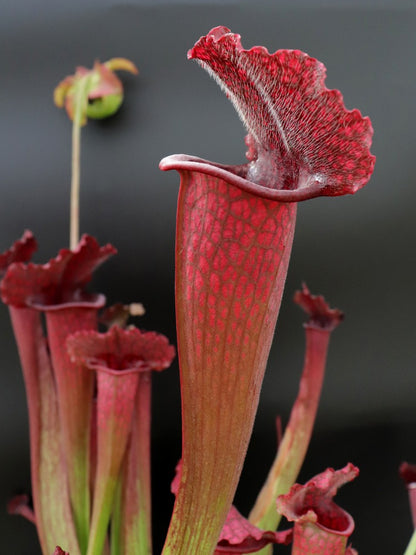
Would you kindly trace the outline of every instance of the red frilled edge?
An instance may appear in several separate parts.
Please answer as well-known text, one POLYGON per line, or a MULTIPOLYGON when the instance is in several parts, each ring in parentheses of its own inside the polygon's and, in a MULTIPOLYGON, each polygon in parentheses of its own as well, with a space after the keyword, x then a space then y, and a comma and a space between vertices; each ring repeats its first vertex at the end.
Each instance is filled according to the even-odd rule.
POLYGON ((356 551, 347 545, 347 541, 354 528, 354 521, 350 515, 333 502, 333 498, 337 492, 338 488, 358 476, 358 469, 350 463, 342 469, 336 471, 329 469, 313 478, 303 486, 296 484, 292 487, 288 494, 279 496, 277 500, 277 510, 289 520, 295 522, 292 549, 292 555, 303 555, 307 553, 311 555, 357 555, 356 551))
POLYGON ((366 184, 374 168, 375 158, 369 151, 373 132, 370 120, 357 110, 346 110, 341 93, 336 90, 328 90, 324 85, 326 70, 322 63, 298 50, 279 50, 271 55, 264 47, 256 46, 249 50, 242 49, 239 34, 233 34, 225 27, 216 27, 198 41, 188 53, 188 58, 195 59, 215 78, 237 110, 251 137, 250 154, 252 162, 243 169, 239 168, 240 176, 272 189, 289 190, 311 188, 312 194, 318 186, 322 195, 339 195, 355 192, 366 184))
POLYGON ((37 243, 31 231, 25 231, 21 239, 16 240, 9 249, 0 254, 0 279, 4 275, 11 264, 17 262, 26 262, 30 260, 33 254, 37 249, 37 243))
POLYGON ((288 545, 292 542, 293 530, 291 529, 279 532, 269 531, 264 531, 258 528, 245 519, 233 505, 228 514, 215 551, 215 555, 242 554, 255 552, 270 544, 279 544, 288 545))
POLYGON ((116 325, 106 333, 99 333, 95 331, 82 331, 70 336, 67 341, 68 352, 74 362, 83 363, 91 368, 104 367, 116 372, 141 369, 145 371, 153 370, 160 371, 170 366, 175 354, 175 350, 166 337, 155 332, 143 332, 136 328, 123 329, 116 325))
MULTIPOLYGON (((40 536, 43 549, 51 550, 55 543, 68 542, 71 551, 75 552, 76 539, 68 539, 72 533, 70 519, 60 518, 57 510, 51 511, 48 505, 49 495, 56 492, 59 476, 52 477, 50 481, 53 486, 46 488, 45 480, 39 473, 46 468, 43 459, 51 465, 53 444, 49 427, 51 423, 42 421, 43 410, 39 414, 39 406, 49 403, 53 410, 55 401, 51 391, 44 389, 55 379, 60 420, 59 440, 62 444, 68 476, 69 492, 79 540, 86 548, 89 514, 89 492, 88 488, 89 472, 89 427, 94 384, 94 374, 84 372, 82 366, 71 363, 65 348, 65 338, 74 331, 97 328, 97 311, 105 302, 104 296, 88 294, 85 290, 95 269, 116 251, 111 245, 100 247, 96 240, 89 236, 84 236, 74 250, 62 249, 57 256, 44 265, 16 262, 10 265, 1 284, 1 299, 10 306, 14 322, 13 324, 21 355, 27 358, 22 360, 28 397, 31 424, 32 464, 33 469, 32 476, 36 513, 39 517, 40 536), (39 355, 32 348, 38 343, 46 349, 43 338, 39 341, 41 334, 40 320, 33 310, 45 312, 49 347, 54 376, 41 374, 46 372, 45 361, 38 361, 39 355), (45 438, 40 454, 37 447, 37 438, 49 437, 49 444, 45 438), (35 319, 37 327, 28 327, 25 320, 35 319), (59 532, 54 519, 63 523, 59 532), (56 530, 52 546, 50 535, 52 530, 56 530)), ((69 508, 69 504, 61 503, 59 509, 69 508)))
POLYGON ((74 302, 95 302, 96 296, 85 294, 84 289, 91 279, 93 271, 111 255, 116 253, 116 249, 110 244, 100 247, 97 241, 92 236, 84 235, 76 250, 62 249, 56 258, 43 265, 17 263, 12 265, 6 273, 1 285, 1 295, 4 303, 17 307, 42 307, 74 302))
MULTIPOLYGON (((70 336, 66 342, 69 353, 74 363, 81 363, 92 370, 97 370, 97 406, 96 410, 97 448, 97 458, 93 514, 91 527, 92 531, 99 521, 100 503, 104 501, 103 515, 110 496, 115 494, 109 488, 105 491, 106 484, 114 483, 114 476, 106 474, 110 468, 116 478, 124 457, 124 461, 119 479, 121 500, 115 509, 112 517, 115 533, 115 548, 121 553, 127 553, 138 532, 136 522, 141 522, 139 528, 142 533, 144 521, 147 531, 147 537, 141 536, 141 545, 150 544, 150 498, 150 402, 151 398, 150 375, 151 370, 160 371, 170 366, 176 351, 164 335, 153 332, 144 332, 132 327, 124 329, 115 324, 107 333, 99 333, 95 331, 81 331, 70 336), (111 455, 111 460, 105 458, 111 455)), ((101 545, 96 544, 96 551, 101 553, 101 545)))
POLYGON ((310 317, 306 326, 314 327, 320 329, 331 331, 337 327, 344 317, 343 313, 338 309, 331 309, 323 296, 312 295, 306 285, 307 284, 303 284, 302 289, 296 292, 294 296, 294 302, 300 306, 310 317))
POLYGON ((357 477, 359 469, 350 463, 342 469, 336 471, 330 468, 314 477, 304 485, 295 484, 291 489, 288 494, 279 496, 277 500, 277 508, 288 520, 298 523, 304 523, 308 522, 315 523, 320 527, 336 534, 347 536, 351 534, 354 528, 354 523, 351 516, 333 502, 333 498, 341 486, 357 477))

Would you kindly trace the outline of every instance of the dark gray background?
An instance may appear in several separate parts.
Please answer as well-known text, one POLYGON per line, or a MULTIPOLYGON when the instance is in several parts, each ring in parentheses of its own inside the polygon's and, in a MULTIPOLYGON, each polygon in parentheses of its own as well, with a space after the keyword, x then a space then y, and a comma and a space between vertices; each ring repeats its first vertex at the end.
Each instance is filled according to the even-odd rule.
MULTIPOLYGON (((70 122, 52 103, 53 87, 77 65, 118 56, 130 57, 140 68, 139 78, 123 75, 127 99, 117 118, 100 123, 90 123, 83 132, 81 229, 119 248, 119 254, 96 274, 95 289, 106 294, 109 301, 143 301, 148 312, 137 324, 163 332, 175 340, 173 283, 175 208, 179 180, 176 172, 162 174, 157 164, 164 155, 182 152, 229 164, 244 161, 244 131, 230 103, 204 72, 186 58, 187 49, 213 26, 222 24, 241 34, 245 48, 262 43, 271 51, 281 48, 301 49, 325 63, 328 71, 327 87, 341 89, 347 108, 357 108, 371 117, 375 131, 373 149, 378 161, 370 185, 353 197, 318 199, 301 204, 288 280, 254 434, 237 499, 238 508, 247 513, 264 478, 275 451, 274 418, 279 413, 286 422, 296 389, 303 358, 303 315, 290 299, 303 280, 346 313, 346 321, 333 335, 324 390, 314 437, 300 480, 305 480, 329 466, 339 467, 351 460, 361 468, 361 476, 339 494, 339 500, 357 521, 352 543, 362 553, 402 553, 412 530, 406 495, 396 473, 402 459, 416 460, 415 288, 414 215, 416 178, 414 129, 416 120, 416 13, 414 1, 272 1, 232 2, 118 1, 35 2, 8 0, 1 7, 0 161, 1 165, 0 248, 6 248, 28 227, 38 236, 40 249, 34 260, 43 263, 68 243, 70 122)), ((0 309, 2 372, 0 395, 1 450, 0 455, 0 553, 37 554, 32 525, 4 513, 8 496, 29 488, 28 439, 24 390, 6 307, 0 309)), ((172 501, 168 486, 181 448, 177 365, 154 380, 154 419, 155 553, 161 549, 172 501)))

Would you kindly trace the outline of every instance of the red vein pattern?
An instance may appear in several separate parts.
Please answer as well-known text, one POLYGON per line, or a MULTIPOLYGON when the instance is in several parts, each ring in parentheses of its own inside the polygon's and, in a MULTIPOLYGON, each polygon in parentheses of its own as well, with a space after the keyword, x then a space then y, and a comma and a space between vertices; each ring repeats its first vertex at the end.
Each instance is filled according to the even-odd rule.
POLYGON ((322 63, 298 50, 279 50, 271 54, 263 47, 257 46, 247 50, 242 48, 240 37, 225 27, 217 27, 201 38, 188 53, 189 58, 196 59, 216 79, 234 105, 253 140, 258 152, 258 161, 252 164, 250 180, 275 189, 300 189, 319 183, 322 195, 337 195, 353 193, 366 184, 374 168, 375 158, 369 151, 373 131, 369 118, 364 118, 358 110, 346 111, 341 93, 337 90, 328 90, 324 84, 326 69, 322 63))
POLYGON ((188 553, 212 553, 229 509, 241 471, 258 403, 258 398, 279 308, 292 244, 296 207, 294 203, 279 203, 254 196, 221 180, 199 173, 182 171, 178 211, 176 293, 183 415, 183 472, 172 522, 165 549, 179 549, 178 541, 188 553), (187 528, 178 533, 181 525, 187 528), (192 529, 192 537, 185 531, 192 529))
POLYGON ((229 510, 240 474, 257 407, 259 394, 285 281, 296 217, 296 202, 319 196, 353 193, 366 184, 373 170, 375 159, 369 152, 372 135, 371 120, 362 117, 358 110, 346 111, 339 91, 330 91, 324 86, 325 68, 320 62, 299 51, 282 50, 270 55, 263 46, 244 51, 239 37, 224 27, 217 27, 200 39, 188 53, 188 58, 196 59, 216 79, 236 108, 248 131, 248 164, 228 166, 185 155, 173 155, 160 162, 161 170, 177 169, 181 175, 177 220, 176 272, 176 298, 183 423, 183 471, 163 555, 212 554, 229 510))

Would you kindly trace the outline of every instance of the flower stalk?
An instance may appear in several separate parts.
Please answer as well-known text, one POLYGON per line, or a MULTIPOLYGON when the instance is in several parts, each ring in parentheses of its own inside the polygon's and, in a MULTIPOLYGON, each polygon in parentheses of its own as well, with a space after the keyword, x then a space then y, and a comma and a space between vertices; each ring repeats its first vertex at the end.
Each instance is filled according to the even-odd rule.
POLYGON ((78 67, 75 74, 67 77, 60 82, 54 91, 54 102, 59 108, 65 107, 69 117, 73 122, 72 132, 71 179, 70 208, 70 248, 75 249, 79 241, 79 204, 80 182, 80 163, 81 129, 87 122, 87 118, 100 119, 113 115, 121 106, 123 99, 123 87, 121 82, 115 74, 114 70, 124 70, 134 74, 138 73, 136 66, 129 60, 122 58, 112 58, 103 64, 95 62, 93 69, 89 70, 84 67, 78 67))
POLYGON ((89 76, 87 75, 78 80, 75 94, 74 109, 74 114, 72 126, 72 145, 71 168, 71 181, 70 204, 70 249, 75 249, 79 241, 79 211, 80 181, 80 163, 81 141, 81 132, 86 105, 88 101, 88 94, 89 76))

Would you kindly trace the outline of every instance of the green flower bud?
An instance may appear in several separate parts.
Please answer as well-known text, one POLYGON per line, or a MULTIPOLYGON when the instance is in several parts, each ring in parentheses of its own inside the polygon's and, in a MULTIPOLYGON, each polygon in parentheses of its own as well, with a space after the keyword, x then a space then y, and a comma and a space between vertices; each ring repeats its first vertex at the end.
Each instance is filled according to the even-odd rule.
POLYGON ((68 76, 58 84, 54 92, 54 101, 57 106, 65 108, 72 121, 77 113, 81 124, 85 125, 88 118, 101 119, 108 117, 116 113, 123 101, 123 84, 113 71, 118 70, 124 70, 134 74, 138 73, 136 66, 128 60, 123 58, 113 58, 102 64, 96 61, 92 70, 82 67, 78 67, 74 75, 68 76))

